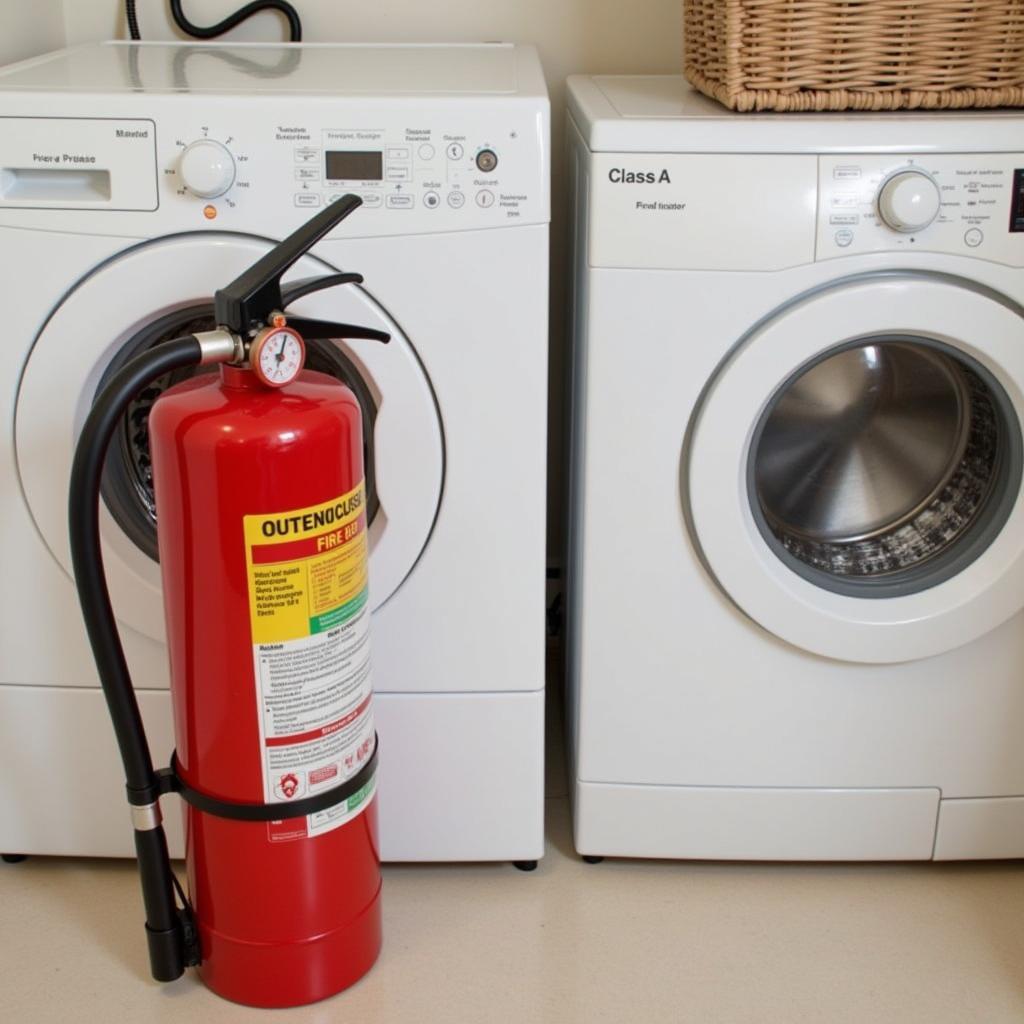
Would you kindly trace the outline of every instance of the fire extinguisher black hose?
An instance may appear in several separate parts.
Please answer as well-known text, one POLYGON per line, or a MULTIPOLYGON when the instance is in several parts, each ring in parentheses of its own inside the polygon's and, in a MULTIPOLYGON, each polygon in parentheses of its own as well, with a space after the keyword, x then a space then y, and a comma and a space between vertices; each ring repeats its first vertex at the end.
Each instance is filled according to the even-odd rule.
MULTIPOLYGON (((202 362, 202 350, 198 339, 188 336, 163 343, 131 360, 108 383, 96 399, 80 435, 72 466, 69 502, 69 530, 72 564, 83 616, 123 762, 129 804, 137 808, 155 807, 160 789, 112 609, 103 566, 99 529, 99 499, 101 478, 109 442, 128 405, 148 383, 167 372, 202 362)), ((188 950, 189 915, 178 911, 166 839, 155 808, 147 821, 136 822, 135 841, 140 869, 152 974, 159 981, 177 979, 195 958, 188 950)))

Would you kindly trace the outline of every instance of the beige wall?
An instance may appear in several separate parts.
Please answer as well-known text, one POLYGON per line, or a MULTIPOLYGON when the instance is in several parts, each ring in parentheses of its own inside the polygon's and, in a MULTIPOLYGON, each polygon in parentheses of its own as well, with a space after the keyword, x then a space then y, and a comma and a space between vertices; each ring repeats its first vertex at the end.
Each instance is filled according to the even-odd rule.
POLYGON ((0 0, 0 66, 64 46, 64 25, 62 15, 62 0, 30 0, 26 3, 19 0, 0 0))
MULTIPOLYGON (((373 0, 369 3, 353 3, 340 0, 293 0, 303 18, 305 38, 310 41, 457 41, 498 40, 535 43, 539 48, 551 92, 553 119, 552 329, 551 340, 551 554, 556 557, 560 547, 562 510, 557 503, 561 493, 563 390, 566 343, 564 335, 565 225, 562 142, 564 130, 564 80, 570 73, 658 73, 678 71, 681 63, 681 0, 373 0)), ((125 35, 121 0, 63 0, 68 44, 125 35)), ((175 38, 164 0, 137 0, 143 39, 175 38)), ((188 0, 184 9, 196 23, 209 24, 242 5, 240 0, 188 0)), ((277 15, 264 12, 233 33, 239 39, 280 39, 283 23, 277 15)))

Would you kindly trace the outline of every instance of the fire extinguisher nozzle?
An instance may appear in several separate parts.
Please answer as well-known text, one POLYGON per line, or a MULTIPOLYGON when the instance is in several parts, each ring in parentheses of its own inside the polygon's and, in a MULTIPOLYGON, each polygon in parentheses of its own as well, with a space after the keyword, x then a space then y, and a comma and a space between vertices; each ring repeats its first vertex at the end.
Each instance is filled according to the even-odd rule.
POLYGON ((153 930, 147 923, 146 932, 152 978, 160 982, 172 982, 184 974, 185 966, 182 954, 182 946, 180 930, 177 926, 169 929, 159 931, 153 930))
POLYGON ((194 929, 190 928, 191 910, 186 900, 184 911, 176 906, 174 894, 178 888, 169 861, 165 833, 159 824, 155 829, 135 830, 135 844, 141 879, 146 921, 145 925, 152 977, 161 982, 173 981, 184 973, 185 968, 197 960, 189 946, 194 941, 194 929))

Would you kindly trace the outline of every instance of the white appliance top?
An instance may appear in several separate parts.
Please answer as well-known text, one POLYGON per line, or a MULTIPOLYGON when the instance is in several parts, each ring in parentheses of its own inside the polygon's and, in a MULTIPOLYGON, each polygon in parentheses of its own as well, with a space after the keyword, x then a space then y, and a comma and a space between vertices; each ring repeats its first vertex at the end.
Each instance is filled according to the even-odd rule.
POLYGON ((225 94, 246 93, 411 96, 448 95, 494 95, 547 96, 534 48, 501 43, 453 45, 351 44, 200 44, 105 42, 59 51, 0 69, 0 91, 116 93, 120 92, 225 94))
POLYGON ((1024 148, 1024 111, 1006 110, 931 111, 812 113, 736 113, 696 91, 682 76, 571 76, 568 81, 570 114, 593 152, 762 152, 766 153, 933 152, 979 152, 1018 151, 1024 148))

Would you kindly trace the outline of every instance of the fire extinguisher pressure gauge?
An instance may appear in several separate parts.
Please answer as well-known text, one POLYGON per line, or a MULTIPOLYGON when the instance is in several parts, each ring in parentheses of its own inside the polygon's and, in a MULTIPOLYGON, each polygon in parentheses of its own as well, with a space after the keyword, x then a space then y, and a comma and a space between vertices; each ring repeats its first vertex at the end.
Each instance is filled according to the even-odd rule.
POLYGON ((285 327, 270 327, 259 332, 253 341, 250 350, 250 364, 259 379, 267 386, 276 388, 284 386, 293 381, 303 367, 305 355, 305 347, 301 336, 293 329, 285 327))

